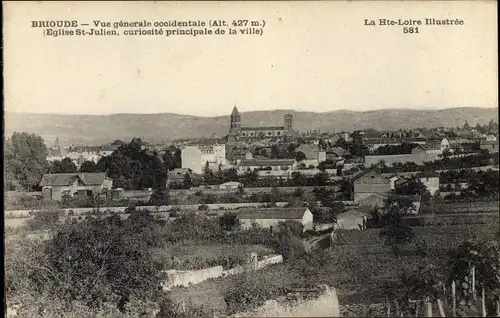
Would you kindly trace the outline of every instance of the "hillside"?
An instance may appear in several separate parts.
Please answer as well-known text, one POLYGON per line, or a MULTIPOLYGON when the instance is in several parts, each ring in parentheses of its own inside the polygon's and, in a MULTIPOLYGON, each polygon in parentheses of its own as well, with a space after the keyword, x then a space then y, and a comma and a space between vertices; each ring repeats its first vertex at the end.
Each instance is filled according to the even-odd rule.
MULTIPOLYGON (((123 114, 101 115, 62 115, 18 113, 5 113, 5 133, 8 137, 15 131, 21 131, 39 134, 48 142, 52 143, 58 135, 62 146, 77 144, 86 144, 90 145, 105 143, 117 139, 127 141, 134 137, 139 137, 151 142, 159 142, 181 138, 223 136, 227 133, 229 126, 229 109, 228 116, 210 117, 201 117, 168 113, 156 114, 123 114)), ((467 120, 470 125, 481 124, 486 124, 492 119, 498 122, 498 108, 453 108, 438 110, 414 110, 402 109, 380 110, 365 112, 347 111, 343 110, 323 113, 309 112, 293 112, 295 129, 302 131, 316 129, 322 132, 337 132, 371 128, 379 130, 426 127, 426 128, 460 126, 467 120)), ((242 112, 242 126, 250 126, 283 125, 283 115, 289 112, 285 110, 242 112)))

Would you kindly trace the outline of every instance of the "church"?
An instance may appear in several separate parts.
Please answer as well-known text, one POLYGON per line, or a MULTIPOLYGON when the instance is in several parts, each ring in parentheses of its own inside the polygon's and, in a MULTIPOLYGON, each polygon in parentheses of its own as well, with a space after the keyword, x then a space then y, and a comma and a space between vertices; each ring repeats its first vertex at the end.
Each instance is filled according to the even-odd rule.
POLYGON ((235 106, 230 116, 230 125, 228 137, 228 141, 235 141, 243 139, 254 139, 275 138, 279 138, 285 136, 289 136, 293 135, 293 114, 286 114, 284 117, 284 126, 255 127, 241 127, 241 116, 238 111, 236 106, 235 106))

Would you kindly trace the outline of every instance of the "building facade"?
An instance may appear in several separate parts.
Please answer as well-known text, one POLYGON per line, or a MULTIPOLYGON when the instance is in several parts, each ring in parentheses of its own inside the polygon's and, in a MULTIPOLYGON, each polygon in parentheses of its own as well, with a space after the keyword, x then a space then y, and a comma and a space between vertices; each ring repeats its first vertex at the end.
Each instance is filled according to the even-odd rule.
POLYGON ((51 200, 60 201, 65 196, 74 197, 75 195, 84 196, 95 196, 103 193, 107 193, 107 191, 112 189, 113 184, 113 180, 107 177, 105 173, 61 173, 57 174, 47 174, 43 175, 40 184, 45 200, 51 200))
POLYGON ((186 146, 182 149, 181 154, 181 162, 182 168, 190 169, 194 173, 198 174, 202 174, 204 168, 208 162, 210 169, 214 170, 220 165, 226 165, 226 146, 217 144, 213 145, 204 146, 196 145, 186 146))
POLYGON ((357 203, 373 195, 383 196, 387 196, 391 189, 391 181, 380 174, 373 170, 369 170, 371 171, 364 172, 357 176, 353 178, 354 189, 354 202, 357 203))
POLYGON ((241 116, 237 109, 237 107, 235 106, 230 116, 230 125, 228 135, 228 141, 236 141, 241 139, 266 138, 277 138, 285 136, 289 136, 293 134, 293 114, 286 114, 284 117, 284 126, 254 127, 242 127, 241 122, 241 116))

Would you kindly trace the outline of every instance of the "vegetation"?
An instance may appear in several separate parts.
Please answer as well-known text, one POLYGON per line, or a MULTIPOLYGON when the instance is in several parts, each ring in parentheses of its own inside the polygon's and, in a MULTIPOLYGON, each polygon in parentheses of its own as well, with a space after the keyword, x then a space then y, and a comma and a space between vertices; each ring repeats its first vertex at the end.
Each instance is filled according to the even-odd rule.
POLYGON ((14 132, 10 139, 5 140, 4 149, 4 181, 5 189, 12 189, 19 187, 28 191, 37 191, 42 175, 48 170, 48 164, 46 160, 48 152, 43 140, 40 136, 33 134, 14 132))

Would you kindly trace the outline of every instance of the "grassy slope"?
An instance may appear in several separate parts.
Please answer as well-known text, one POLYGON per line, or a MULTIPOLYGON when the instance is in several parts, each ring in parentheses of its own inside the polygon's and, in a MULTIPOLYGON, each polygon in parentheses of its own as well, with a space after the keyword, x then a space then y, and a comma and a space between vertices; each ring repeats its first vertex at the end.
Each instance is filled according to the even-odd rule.
MULTIPOLYGON (((287 287, 325 283, 338 289, 340 304, 384 302, 387 295, 384 291, 385 285, 389 282, 397 280, 401 271, 415 269, 419 263, 432 261, 435 265, 443 265, 446 261, 446 251, 464 240, 476 237, 483 238, 492 238, 499 229, 497 223, 480 225, 466 225, 419 227, 414 228, 418 240, 424 240, 431 248, 432 253, 428 259, 417 256, 415 244, 409 245, 398 259, 394 256, 378 237, 379 230, 373 229, 362 231, 344 231, 339 245, 333 248, 329 253, 326 267, 319 270, 311 267, 305 271, 293 263, 283 264, 271 266, 258 272, 263 281, 274 286, 287 287)), ((226 307, 223 297, 224 291, 235 287, 236 277, 228 277, 204 282, 189 288, 183 288, 175 289, 171 295, 174 301, 183 301, 219 311, 224 311, 226 307)))

